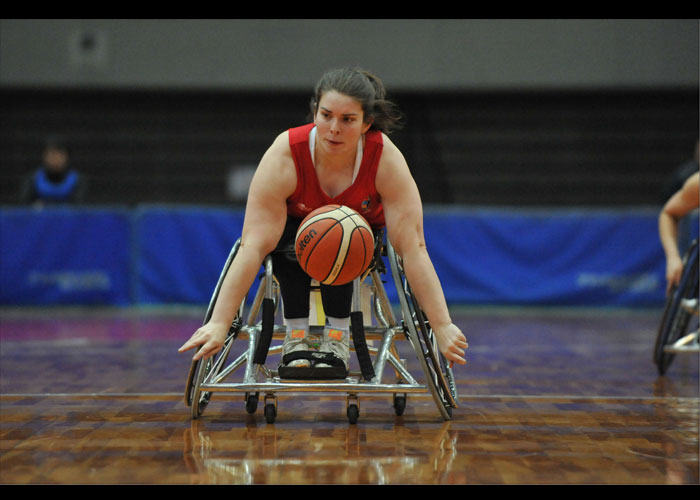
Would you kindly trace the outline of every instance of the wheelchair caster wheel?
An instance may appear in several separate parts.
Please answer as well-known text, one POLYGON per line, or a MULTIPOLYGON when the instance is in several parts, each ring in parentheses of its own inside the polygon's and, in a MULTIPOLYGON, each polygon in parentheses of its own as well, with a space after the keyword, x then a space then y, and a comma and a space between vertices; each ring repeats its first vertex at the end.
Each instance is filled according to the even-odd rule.
POLYGON ((352 394, 348 396, 347 403, 347 408, 346 413, 349 420, 350 424, 356 424, 358 420, 359 416, 359 399, 356 394, 352 394))
POLYGON ((269 424, 273 424, 275 421, 277 412, 276 409, 275 405, 271 403, 269 403, 265 405, 264 409, 264 413, 266 421, 269 424))
POLYGON ((406 397, 405 395, 401 396, 395 395, 393 404, 396 416, 402 416, 404 412, 406 405, 406 397))
POLYGON ((359 418, 359 409, 357 405, 355 404, 350 404, 347 409, 347 414, 350 424, 356 424, 359 418))
POLYGON ((269 424, 273 424, 276 418, 277 414, 277 402, 276 398, 274 394, 267 394, 265 397, 264 415, 267 423, 269 424))
POLYGON ((252 414, 256 412, 258 404, 259 398, 259 393, 251 394, 246 393, 246 403, 245 405, 247 413, 252 414))

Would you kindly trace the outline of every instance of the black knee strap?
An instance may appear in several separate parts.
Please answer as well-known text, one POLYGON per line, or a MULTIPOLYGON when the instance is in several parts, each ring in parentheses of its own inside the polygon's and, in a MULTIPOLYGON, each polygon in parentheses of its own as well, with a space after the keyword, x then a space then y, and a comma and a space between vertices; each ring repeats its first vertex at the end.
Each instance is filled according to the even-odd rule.
POLYGON ((262 304, 262 319, 261 332, 257 344, 254 356, 253 362, 260 365, 264 364, 269 350, 273 335, 274 327, 274 301, 270 298, 264 298, 262 304))
POLYGON ((351 331, 354 345, 359 365, 364 379, 369 381, 373 379, 375 375, 371 358, 365 337, 363 315, 361 311, 351 312, 351 331))

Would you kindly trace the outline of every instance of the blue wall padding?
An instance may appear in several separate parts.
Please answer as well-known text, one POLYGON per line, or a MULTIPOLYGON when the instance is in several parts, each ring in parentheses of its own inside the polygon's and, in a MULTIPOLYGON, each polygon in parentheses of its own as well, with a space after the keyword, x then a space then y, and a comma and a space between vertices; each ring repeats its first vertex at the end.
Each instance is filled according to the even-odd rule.
MULTIPOLYGON (((109 305, 151 304, 207 304, 231 247, 242 232, 243 211, 187 206, 143 206, 132 208, 1 208, 0 213, 0 305, 104 304, 109 305)), ((654 210, 579 210, 451 209, 425 208, 425 236, 429 252, 449 302, 463 304, 656 307, 663 304, 665 286, 663 253, 658 239, 657 214, 654 210)), ((392 301, 397 297, 389 275, 386 289, 392 301)), ((690 226, 697 236, 697 215, 690 226)))
POLYGON ((425 214, 425 232, 429 251, 449 300, 458 303, 481 304, 634 306, 656 306, 664 301, 664 256, 658 239, 657 214, 648 212, 526 212, 486 210, 472 212, 448 211, 425 214))
POLYGON ((112 209, 75 210, 54 208, 49 210, 19 209, 1 209, 0 218, 0 303, 10 305, 97 304, 127 305, 133 301, 130 286, 132 218, 128 210, 112 209))
POLYGON ((136 237, 135 302, 147 304, 170 303, 208 303, 229 252, 242 230, 243 214, 239 212, 190 208, 155 208, 138 210, 134 226, 136 237))

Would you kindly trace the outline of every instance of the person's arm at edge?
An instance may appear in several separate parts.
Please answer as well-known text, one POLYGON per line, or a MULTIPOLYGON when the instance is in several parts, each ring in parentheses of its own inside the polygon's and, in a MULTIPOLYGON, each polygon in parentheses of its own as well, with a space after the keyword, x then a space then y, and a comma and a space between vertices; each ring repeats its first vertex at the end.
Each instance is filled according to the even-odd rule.
POLYGON ((674 284, 678 284, 682 270, 682 260, 678 248, 678 223, 681 218, 698 207, 700 195, 699 190, 699 183, 700 174, 696 173, 688 178, 681 189, 669 198, 659 215, 658 224, 660 241, 666 257, 666 277, 668 281, 668 290, 674 284))

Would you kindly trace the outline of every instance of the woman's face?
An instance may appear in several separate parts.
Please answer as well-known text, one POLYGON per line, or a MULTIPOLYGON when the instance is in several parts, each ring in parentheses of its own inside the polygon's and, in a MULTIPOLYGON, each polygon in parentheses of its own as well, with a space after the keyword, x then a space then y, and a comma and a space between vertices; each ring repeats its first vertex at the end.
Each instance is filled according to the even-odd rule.
POLYGON ((357 142, 372 124, 364 122, 364 114, 360 102, 351 97, 332 90, 322 95, 314 118, 314 122, 317 128, 317 143, 323 151, 330 154, 355 153, 357 146, 357 142))

